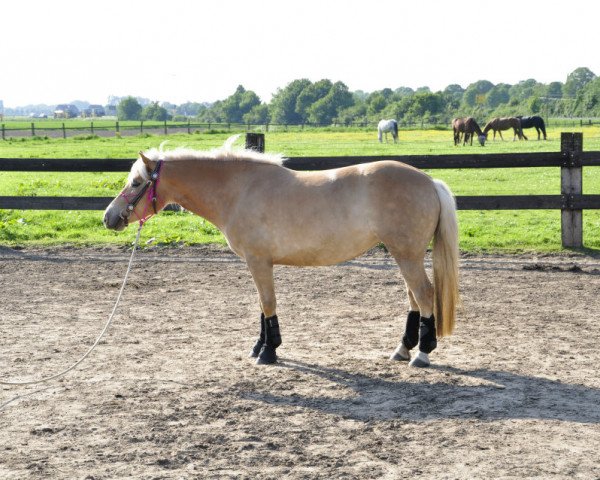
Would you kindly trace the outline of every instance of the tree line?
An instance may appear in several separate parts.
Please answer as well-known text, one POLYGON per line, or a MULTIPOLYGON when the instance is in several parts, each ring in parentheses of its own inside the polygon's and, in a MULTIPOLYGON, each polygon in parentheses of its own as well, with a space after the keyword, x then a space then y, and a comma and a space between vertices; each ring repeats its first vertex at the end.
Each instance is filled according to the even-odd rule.
POLYGON ((388 88, 368 93, 359 90, 351 92, 343 82, 325 79, 313 82, 307 79, 298 79, 277 90, 269 103, 262 102, 258 95, 240 85, 232 95, 211 104, 191 102, 181 105, 151 103, 142 107, 134 97, 127 97, 118 104, 117 110, 119 119, 128 120, 165 120, 191 117, 207 123, 290 124, 346 125, 376 122, 383 118, 396 118, 399 122, 408 124, 425 121, 433 123, 449 123, 453 117, 468 116, 483 118, 494 116, 529 115, 536 114, 548 117, 600 117, 600 79, 589 68, 581 67, 570 73, 564 83, 557 81, 545 84, 532 79, 521 81, 513 85, 503 83, 495 84, 486 80, 477 81, 464 88, 457 84, 448 85, 443 91, 433 92, 427 87, 413 89, 408 87, 388 88))

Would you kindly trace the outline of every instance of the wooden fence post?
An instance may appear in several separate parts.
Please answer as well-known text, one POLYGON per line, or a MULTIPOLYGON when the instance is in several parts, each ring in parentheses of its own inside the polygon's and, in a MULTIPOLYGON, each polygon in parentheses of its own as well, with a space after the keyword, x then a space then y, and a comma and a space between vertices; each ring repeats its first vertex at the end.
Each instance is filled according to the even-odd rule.
POLYGON ((164 120, 164 134, 167 135, 168 135, 167 124, 167 120, 164 120))
POLYGON ((66 131, 65 124, 66 123, 62 122, 62 127, 63 139, 64 139, 68 138, 66 136, 66 131))
POLYGON ((5 140, 5 124, 2 124, 2 140, 5 140))
POLYGON ((246 133, 246 139, 245 148, 249 150, 254 150, 259 152, 264 153, 265 149, 265 138, 264 134, 260 133, 246 133))
POLYGON ((582 210, 573 208, 575 196, 582 194, 582 165, 580 155, 583 150, 583 134, 579 132, 577 133, 571 133, 563 132, 561 135, 561 153, 563 157, 563 162, 561 168, 561 192, 562 198, 561 221, 561 228, 562 246, 566 248, 581 248, 583 244, 582 210))
POLYGON ((35 135, 35 126, 33 122, 31 124, 31 134, 33 138, 35 135))

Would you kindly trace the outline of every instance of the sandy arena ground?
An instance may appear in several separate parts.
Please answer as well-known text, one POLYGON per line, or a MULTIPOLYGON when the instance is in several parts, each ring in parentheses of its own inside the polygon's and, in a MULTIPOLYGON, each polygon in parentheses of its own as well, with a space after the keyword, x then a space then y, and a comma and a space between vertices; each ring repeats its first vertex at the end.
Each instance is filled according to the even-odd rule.
MULTIPOLYGON (((386 360, 401 339, 407 303, 398 269, 386 253, 378 249, 344 265, 318 268, 275 268, 283 343, 278 366, 257 367, 247 355, 258 331, 258 306, 250 273, 234 255, 219 247, 150 249, 139 254, 113 326, 95 351, 79 368, 57 382, 27 387, 0 387, 0 479, 169 479, 173 478, 230 479, 492 479, 600 479, 600 326, 600 258, 576 255, 546 256, 462 256, 461 287, 464 303, 454 336, 443 339, 431 357, 434 367, 422 370, 386 360)), ((109 247, 98 249, 0 250, 0 378, 31 380, 55 373, 79 359, 101 330, 114 303, 130 253, 109 247)))

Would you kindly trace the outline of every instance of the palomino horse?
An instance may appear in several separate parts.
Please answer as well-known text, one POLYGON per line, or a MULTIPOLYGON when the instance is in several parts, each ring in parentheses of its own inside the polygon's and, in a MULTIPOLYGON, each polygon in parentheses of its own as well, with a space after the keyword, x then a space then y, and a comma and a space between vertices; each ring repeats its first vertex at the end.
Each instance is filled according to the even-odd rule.
POLYGON ((176 203, 213 223, 224 235, 231 249, 246 262, 257 288, 261 310, 260 335, 251 353, 259 364, 273 363, 277 360, 276 349, 281 343, 273 276, 273 265, 314 266, 336 264, 356 257, 382 241, 398 264, 405 280, 410 306, 404 336, 391 359, 410 361, 410 349, 419 345, 419 353, 410 362, 411 366, 424 367, 430 364, 428 354, 437 346, 436 335, 449 335, 453 329, 458 300, 458 238, 454 197, 445 184, 408 165, 393 161, 383 161, 323 171, 299 172, 284 168, 282 157, 245 150, 235 151, 223 149, 205 152, 183 149, 164 151, 153 149, 142 153, 133 165, 124 189, 105 210, 104 223, 108 229, 123 230, 131 219, 142 221, 171 203, 176 203), (433 238, 433 287, 425 273, 424 258, 429 243, 433 238))
POLYGON ((473 143, 473 137, 476 132, 481 146, 484 146, 487 137, 476 122, 474 118, 470 117, 464 118, 456 118, 452 121, 452 125, 454 134, 454 142, 455 146, 460 144, 461 140, 461 135, 464 135, 463 147, 470 138, 471 146, 473 143))
MULTIPOLYGON (((530 116, 526 117, 518 116, 521 122, 521 129, 531 128, 535 128, 537 132, 538 136, 538 140, 540 140, 540 132, 544 133, 543 134, 544 140, 547 140, 545 125, 543 118, 539 116, 530 116)), ((524 139, 527 140, 527 138, 523 132, 522 132, 524 139)))
POLYGON ((516 117, 504 117, 500 118, 496 117, 487 123, 484 128, 483 133, 487 134, 490 129, 493 130, 494 135, 493 137, 495 141, 496 133, 497 131, 503 141, 502 131, 512 128, 514 132, 513 141, 517 138, 517 135, 520 140, 524 137, 522 132, 521 123, 520 119, 516 117))
POLYGON ((382 142, 384 132, 385 134, 385 139, 387 144, 387 132, 391 133, 395 144, 398 140, 398 125, 397 120, 391 119, 389 120, 381 120, 378 124, 378 139, 381 144, 382 142))

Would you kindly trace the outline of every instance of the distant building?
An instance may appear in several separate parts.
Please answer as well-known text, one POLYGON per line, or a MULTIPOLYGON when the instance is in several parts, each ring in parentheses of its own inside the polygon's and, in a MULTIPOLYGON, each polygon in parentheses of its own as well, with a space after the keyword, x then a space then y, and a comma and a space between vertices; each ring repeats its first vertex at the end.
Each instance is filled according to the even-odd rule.
POLYGON ((105 108, 105 115, 110 116, 116 116, 117 114, 117 106, 115 105, 107 105, 105 108))
POLYGON ((73 118, 79 116, 80 113, 78 108, 74 105, 70 104, 59 104, 54 111, 54 118, 73 118))
POLYGON ((82 116, 87 117, 102 117, 106 115, 105 109, 103 106, 99 105, 94 105, 92 104, 87 108, 82 111, 82 116))

